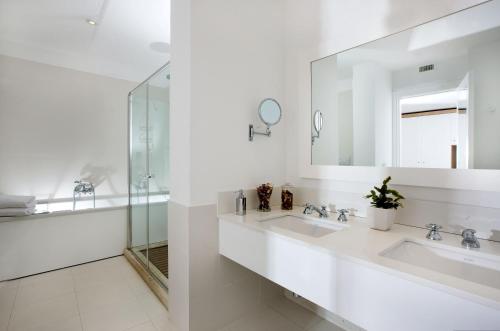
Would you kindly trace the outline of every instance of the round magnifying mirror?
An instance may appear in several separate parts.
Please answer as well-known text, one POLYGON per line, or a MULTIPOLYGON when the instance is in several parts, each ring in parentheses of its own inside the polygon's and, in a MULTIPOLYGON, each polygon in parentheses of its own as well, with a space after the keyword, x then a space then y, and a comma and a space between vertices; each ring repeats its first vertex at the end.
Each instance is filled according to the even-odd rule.
POLYGON ((276 100, 269 98, 262 100, 259 106, 258 111, 260 119, 269 127, 275 125, 280 121, 281 117, 281 108, 279 104, 276 100))
POLYGON ((322 111, 317 110, 314 114, 313 118, 314 128, 317 133, 318 133, 321 131, 323 124, 323 116, 321 112, 322 111))

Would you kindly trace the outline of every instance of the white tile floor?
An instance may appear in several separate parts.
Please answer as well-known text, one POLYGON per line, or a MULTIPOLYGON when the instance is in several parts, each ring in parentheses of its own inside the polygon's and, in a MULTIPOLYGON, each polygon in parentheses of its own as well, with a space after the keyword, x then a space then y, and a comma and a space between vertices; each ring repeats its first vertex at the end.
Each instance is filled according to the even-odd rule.
POLYGON ((7 282, 0 282, 0 331, 126 331, 175 331, 169 320, 167 311, 123 256, 105 260, 7 282))
MULTIPOLYGON (((167 311, 123 256, 109 259, 7 282, 0 282, 0 331, 175 331, 167 311)), ((342 331, 341 329, 322 319, 313 313, 290 301, 283 296, 258 310, 248 314, 219 331, 342 331)))
POLYGON ((294 303, 283 296, 262 307, 262 308, 245 316, 220 330, 218 331, 345 331, 299 305, 294 303))

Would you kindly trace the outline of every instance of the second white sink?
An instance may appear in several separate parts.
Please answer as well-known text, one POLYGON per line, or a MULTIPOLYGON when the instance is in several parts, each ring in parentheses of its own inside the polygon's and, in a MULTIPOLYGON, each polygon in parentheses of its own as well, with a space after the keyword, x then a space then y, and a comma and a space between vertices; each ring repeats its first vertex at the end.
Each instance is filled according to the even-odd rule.
POLYGON ((342 227, 328 224, 299 217, 295 216, 288 215, 286 216, 282 216, 275 218, 261 221, 265 227, 273 228, 277 228, 284 229, 289 231, 316 238, 325 236, 334 232, 342 229, 342 227))
POLYGON ((490 255, 459 248, 451 248, 434 246, 421 244, 413 241, 406 240, 393 247, 381 253, 381 255, 393 259, 459 278, 495 288, 500 289, 500 259, 490 255))

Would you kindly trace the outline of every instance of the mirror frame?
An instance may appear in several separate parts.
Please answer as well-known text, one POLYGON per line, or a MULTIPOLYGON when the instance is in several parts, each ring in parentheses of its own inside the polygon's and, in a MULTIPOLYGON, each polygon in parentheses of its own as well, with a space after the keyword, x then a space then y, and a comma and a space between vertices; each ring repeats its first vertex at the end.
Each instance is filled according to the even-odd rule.
POLYGON ((356 166, 324 165, 312 165, 312 155, 311 130, 313 126, 312 120, 312 62, 316 61, 329 56, 382 39, 455 14, 488 3, 484 2, 414 26, 344 49, 338 49, 324 44, 303 51, 297 64, 299 72, 298 77, 301 81, 297 84, 299 93, 297 110, 298 126, 298 145, 299 149, 298 162, 298 173, 301 178, 331 180, 366 183, 378 183, 388 176, 393 177, 392 184, 399 185, 452 189, 500 192, 500 170, 488 169, 448 169, 426 168, 380 167, 356 166))
POLYGON ((260 120, 269 128, 277 124, 281 121, 282 115, 282 110, 281 106, 277 100, 273 98, 265 98, 259 103, 258 110, 258 115, 260 120), (273 124, 269 124, 263 119, 261 110, 264 103, 268 101, 270 101, 276 104, 279 110, 279 116, 278 120, 274 123, 273 124))

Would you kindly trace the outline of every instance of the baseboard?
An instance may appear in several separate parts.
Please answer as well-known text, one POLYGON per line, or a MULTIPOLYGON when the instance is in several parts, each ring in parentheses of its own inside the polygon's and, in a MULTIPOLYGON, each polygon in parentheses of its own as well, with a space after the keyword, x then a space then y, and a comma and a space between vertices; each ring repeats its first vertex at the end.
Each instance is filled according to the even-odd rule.
POLYGON ((362 328, 345 319, 340 316, 329 311, 315 304, 304 298, 299 296, 295 296, 291 291, 285 289, 285 297, 295 303, 313 312, 324 319, 330 322, 346 331, 367 331, 362 328))

